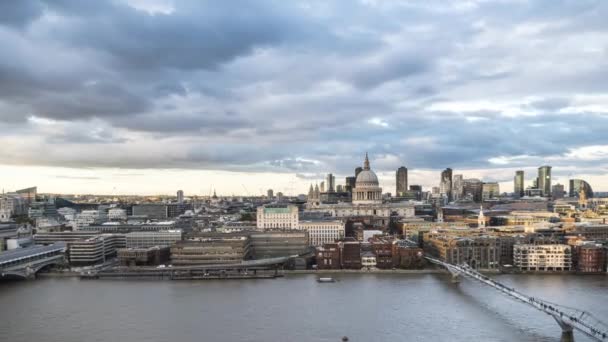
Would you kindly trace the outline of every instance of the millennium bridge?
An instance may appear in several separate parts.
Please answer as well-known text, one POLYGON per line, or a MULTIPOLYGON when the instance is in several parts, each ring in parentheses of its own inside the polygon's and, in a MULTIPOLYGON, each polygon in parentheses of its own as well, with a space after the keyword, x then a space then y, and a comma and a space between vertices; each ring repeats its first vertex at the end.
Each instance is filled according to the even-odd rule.
POLYGON ((452 264, 430 257, 424 257, 431 263, 444 267, 452 274, 453 280, 457 280, 460 276, 475 280, 496 290, 504 294, 517 301, 532 307, 554 318, 562 330, 562 341, 573 341, 573 330, 580 332, 594 340, 599 341, 608 341, 608 325, 586 311, 549 302, 536 297, 532 297, 524 294, 516 290, 478 272, 466 264, 456 265, 452 264))

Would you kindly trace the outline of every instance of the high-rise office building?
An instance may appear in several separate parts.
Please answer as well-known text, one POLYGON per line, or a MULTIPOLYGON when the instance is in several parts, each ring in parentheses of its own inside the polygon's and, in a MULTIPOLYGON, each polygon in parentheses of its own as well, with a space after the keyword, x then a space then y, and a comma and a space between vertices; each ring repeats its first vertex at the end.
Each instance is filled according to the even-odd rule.
POLYGON ((487 182, 482 184, 482 200, 484 201, 493 199, 498 198, 500 194, 499 185, 497 182, 487 182))
POLYGON ((333 193, 334 191, 335 193, 335 176, 332 175, 334 174, 328 173, 326 177, 326 182, 327 192, 333 193))
POLYGON ((481 202, 482 198, 483 183, 478 179, 464 179, 464 197, 471 200, 475 202, 481 202))
POLYGON ((325 183, 323 180, 320 184, 320 192, 323 193, 325 192, 325 183))
POLYGON ((559 199, 564 197, 565 196, 564 185, 558 183, 552 186, 552 198, 555 199, 559 199))
POLYGON ((273 191, 272 189, 268 189, 267 192, 267 198, 269 199, 273 199, 274 195, 273 191))
POLYGON ((450 201, 452 200, 452 169, 450 168, 446 168, 441 174, 440 189, 440 193, 446 196, 449 202, 450 201))
POLYGON ((177 201, 180 205, 181 204, 184 202, 184 192, 182 190, 178 190, 177 193, 177 201))
POLYGON ((550 197, 551 195, 551 166, 542 166, 538 168, 538 188, 541 192, 541 196, 546 197, 550 197))
POLYGON ((464 182, 463 175, 459 174, 459 175, 453 175, 452 194, 453 200, 458 200, 462 199, 464 192, 464 182))
POLYGON ((396 172, 396 196, 402 196, 408 189, 408 171, 406 167, 402 166, 403 167, 398 168, 396 172))
POLYGON ((355 170, 355 179, 363 169, 362 167, 357 167, 355 170))
POLYGON ((518 197, 522 197, 525 195, 524 190, 524 171, 522 170, 517 170, 514 179, 514 196, 520 198, 518 197))
POLYGON ((572 179, 570 180, 569 181, 569 197, 575 197, 579 196, 581 191, 584 190, 586 198, 593 198, 593 191, 590 185, 585 181, 581 179, 572 179))
POLYGON ((352 189, 355 188, 356 182, 356 177, 351 176, 345 178, 345 184, 344 191, 347 192, 352 192, 352 189))

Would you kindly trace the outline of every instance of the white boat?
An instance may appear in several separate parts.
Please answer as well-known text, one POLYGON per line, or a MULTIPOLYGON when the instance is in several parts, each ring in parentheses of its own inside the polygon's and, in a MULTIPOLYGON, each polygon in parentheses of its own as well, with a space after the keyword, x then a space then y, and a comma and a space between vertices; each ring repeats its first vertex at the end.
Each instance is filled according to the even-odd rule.
POLYGON ((319 277, 317 281, 321 283, 331 283, 335 282, 335 279, 330 277, 319 277))

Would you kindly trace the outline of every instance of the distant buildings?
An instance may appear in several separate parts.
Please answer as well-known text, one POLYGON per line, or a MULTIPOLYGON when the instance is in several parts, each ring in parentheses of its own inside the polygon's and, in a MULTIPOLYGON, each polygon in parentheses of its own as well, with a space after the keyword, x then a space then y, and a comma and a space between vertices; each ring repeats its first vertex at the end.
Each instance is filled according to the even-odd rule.
POLYGON ((179 204, 183 204, 184 200, 184 194, 183 190, 178 190, 177 193, 177 203, 179 204))
POLYGON ((454 201, 457 201, 462 199, 464 194, 464 180, 463 175, 459 174, 460 175, 454 175, 453 177, 452 192, 452 196, 454 201))
POLYGON ((592 189, 590 185, 585 181, 581 179, 570 179, 569 182, 569 197, 577 197, 580 195, 581 191, 585 191, 586 198, 593 198, 594 194, 592 189))
POLYGON ((163 204, 151 204, 140 204, 132 206, 132 212, 134 216, 144 216, 149 219, 153 219, 162 220, 166 219, 169 217, 167 205, 163 204))
POLYGON ((441 173, 440 184, 440 191, 441 195, 445 195, 448 201, 452 201, 452 170, 451 168, 447 168, 441 173))
POLYGON ((402 167, 398 168, 396 172, 396 189, 395 196, 400 197, 398 196, 403 196, 408 190, 408 170, 406 167, 402 166, 402 167))
POLYGON ((482 202, 483 182, 478 179, 464 179, 463 184, 463 193, 465 198, 474 202, 482 202))
POLYGON ((274 193, 272 189, 268 189, 267 192, 267 198, 269 199, 273 199, 274 197, 274 193))
POLYGON ((558 183, 552 186, 552 197, 554 200, 564 198, 565 194, 564 187, 563 185, 558 183))
POLYGON ((551 172, 552 166, 542 166, 538 168, 538 181, 537 185, 542 197, 551 197, 551 172))
POLYGON ((335 192, 336 189, 335 184, 335 177, 333 174, 329 173, 326 177, 326 191, 330 193, 335 192))
POLYGON ((524 181, 525 183, 524 176, 524 171, 522 170, 517 170, 514 179, 514 194, 516 198, 522 197, 525 195, 524 188, 524 181))
POLYGON ((498 198, 500 194, 500 190, 499 185, 497 182, 487 182, 482 184, 482 200, 485 201, 498 198))

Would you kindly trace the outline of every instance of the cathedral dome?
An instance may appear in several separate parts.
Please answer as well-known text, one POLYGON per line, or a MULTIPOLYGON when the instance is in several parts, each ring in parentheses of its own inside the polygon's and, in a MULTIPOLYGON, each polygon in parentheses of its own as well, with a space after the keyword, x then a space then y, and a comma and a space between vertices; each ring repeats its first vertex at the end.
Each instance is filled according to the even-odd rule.
POLYGON ((370 170, 364 170, 359 173, 359 174, 356 179, 356 186, 357 188, 361 187, 378 186, 379 184, 378 178, 374 172, 370 170))
POLYGON ((352 200, 354 204, 377 204, 382 203, 382 188, 379 187, 379 182, 376 174, 371 170, 367 152, 366 155, 363 170, 359 172, 356 178, 355 187, 352 194, 352 200))

